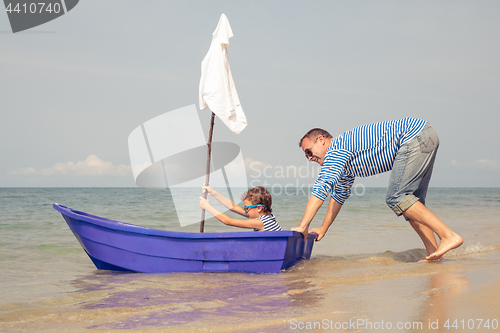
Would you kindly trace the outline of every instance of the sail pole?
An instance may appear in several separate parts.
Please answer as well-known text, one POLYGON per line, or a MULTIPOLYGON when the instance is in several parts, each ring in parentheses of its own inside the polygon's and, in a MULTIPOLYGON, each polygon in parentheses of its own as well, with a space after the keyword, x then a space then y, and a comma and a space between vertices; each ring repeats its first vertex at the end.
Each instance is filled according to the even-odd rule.
MULTIPOLYGON (((230 130, 237 134, 241 132, 247 124, 234 84, 229 66, 227 51, 229 44, 229 38, 233 37, 232 31, 226 16, 222 13, 216 29, 212 35, 212 41, 209 49, 201 64, 202 71, 200 80, 199 93, 200 110, 209 109, 212 111, 209 135, 207 146, 206 185, 209 186, 210 165, 211 155, 211 147, 215 115, 217 115, 230 130)), ((200 229, 200 233, 204 233, 205 210, 202 210, 200 229)), ((207 199, 208 193, 204 193, 203 199, 207 199)), ((224 177, 227 183, 227 178, 223 170, 224 177)))
MULTIPOLYGON (((215 113, 213 112, 212 111, 211 120, 209 134, 207 146, 207 156, 206 171, 206 175, 205 186, 209 186, 210 167, 211 155, 211 146, 213 133, 213 129, 215 117, 215 113)), ((201 221, 200 228, 200 233, 203 233, 204 231, 205 213, 205 209, 202 209, 201 221)), ((206 199, 208 194, 206 191, 203 195, 203 198, 206 199)))

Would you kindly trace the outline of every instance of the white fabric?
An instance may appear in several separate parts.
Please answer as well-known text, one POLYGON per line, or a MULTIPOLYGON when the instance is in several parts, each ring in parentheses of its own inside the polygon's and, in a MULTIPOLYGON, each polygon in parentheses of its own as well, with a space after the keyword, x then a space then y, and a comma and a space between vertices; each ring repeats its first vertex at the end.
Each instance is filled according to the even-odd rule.
POLYGON ((218 116, 234 133, 238 134, 246 127, 247 123, 245 115, 241 106, 231 73, 227 53, 227 48, 229 45, 229 38, 233 37, 232 31, 226 16, 222 14, 217 27, 213 34, 213 38, 208 52, 202 62, 202 73, 200 81, 199 94, 200 110, 208 108, 218 116))

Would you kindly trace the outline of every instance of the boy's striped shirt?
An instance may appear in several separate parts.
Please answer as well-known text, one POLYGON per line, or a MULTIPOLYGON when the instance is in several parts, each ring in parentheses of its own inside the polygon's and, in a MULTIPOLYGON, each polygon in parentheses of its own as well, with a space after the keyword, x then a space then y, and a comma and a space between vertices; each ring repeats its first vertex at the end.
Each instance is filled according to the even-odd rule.
MULTIPOLYGON (((264 230, 262 231, 281 231, 282 229, 279 224, 278 224, 274 215, 272 214, 268 214, 270 215, 264 215, 257 218, 263 222, 264 226, 264 230)), ((255 231, 259 231, 258 229, 254 229, 255 231)))
POLYGON ((352 185, 356 176, 365 177, 388 171, 392 169, 395 157, 400 147, 417 135, 425 125, 426 121, 412 118, 405 118, 397 120, 387 121, 357 127, 333 139, 331 144, 326 153, 322 167, 311 194, 321 200, 325 200, 329 192, 334 200, 341 204, 350 196, 352 185))

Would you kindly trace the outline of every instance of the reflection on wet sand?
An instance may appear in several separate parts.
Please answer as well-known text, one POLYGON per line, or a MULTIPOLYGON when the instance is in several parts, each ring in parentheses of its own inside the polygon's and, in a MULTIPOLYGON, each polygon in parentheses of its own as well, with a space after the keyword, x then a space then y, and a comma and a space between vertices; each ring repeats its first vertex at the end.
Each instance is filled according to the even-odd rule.
POLYGON ((441 266, 446 265, 446 268, 439 267, 434 274, 427 275, 428 282, 423 287, 421 293, 423 299, 420 306, 418 313, 412 320, 422 323, 424 329, 432 329, 439 332, 446 320, 454 316, 453 310, 449 306, 451 300, 465 291, 470 283, 466 268, 463 264, 457 264, 447 265, 447 262, 433 262, 428 265, 441 266))
POLYGON ((320 297, 313 283, 294 278, 290 274, 268 275, 260 275, 229 273, 171 274, 95 274, 73 281, 79 289, 78 293, 86 294, 98 290, 107 290, 107 297, 89 300, 79 306, 81 312, 109 311, 111 308, 118 317, 113 322, 96 320, 88 329, 132 329, 136 328, 195 325, 199 323, 224 326, 229 318, 240 318, 244 322, 255 320, 256 313, 261 320, 274 320, 277 308, 282 310, 297 307, 309 307, 320 297))

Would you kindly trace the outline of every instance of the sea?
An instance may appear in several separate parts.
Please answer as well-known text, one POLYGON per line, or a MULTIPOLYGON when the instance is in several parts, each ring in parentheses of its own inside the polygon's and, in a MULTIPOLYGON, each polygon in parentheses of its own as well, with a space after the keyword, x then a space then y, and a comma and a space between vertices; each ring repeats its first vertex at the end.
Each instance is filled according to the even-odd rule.
MULTIPOLYGON (((155 229, 191 232, 199 232, 199 224, 180 227, 169 190, 134 188, 0 188, 0 332, 390 332, 498 332, 500 317, 500 188, 430 188, 427 195, 427 206, 449 227, 464 238, 463 246, 447 253, 442 260, 435 262, 417 262, 425 256, 424 246, 405 218, 395 216, 385 203, 385 188, 367 188, 348 199, 325 237, 314 245, 311 259, 300 261, 289 269, 276 274, 220 273, 179 273, 147 274, 97 270, 61 216, 51 205, 58 203, 91 214, 155 229)), ((289 188, 287 193, 273 193, 273 213, 284 230, 299 225, 309 195, 289 188)), ((205 224, 205 232, 232 232, 245 230, 227 226, 210 217, 205 224)), ((313 220, 311 227, 320 226, 325 213, 326 203, 313 220)), ((198 188, 186 195, 201 196, 198 188)))

